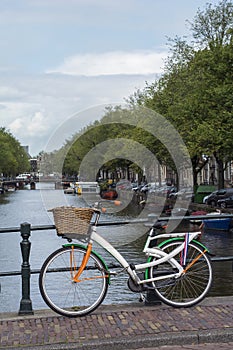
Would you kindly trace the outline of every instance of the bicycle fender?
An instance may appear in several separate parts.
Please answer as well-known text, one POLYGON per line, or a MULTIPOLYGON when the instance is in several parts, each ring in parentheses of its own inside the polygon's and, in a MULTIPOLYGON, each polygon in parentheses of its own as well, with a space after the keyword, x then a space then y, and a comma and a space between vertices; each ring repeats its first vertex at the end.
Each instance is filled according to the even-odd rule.
MULTIPOLYGON (((100 262, 104 263, 103 264, 106 271, 109 272, 109 270, 108 266, 107 265, 103 259, 98 253, 93 250, 90 252, 102 261, 100 262)), ((81 244, 75 243, 67 243, 69 244, 64 244, 63 247, 70 247, 75 246, 73 247, 81 248, 87 250, 87 247, 81 244)), ((110 286, 110 273, 109 273, 108 278, 108 283, 110 286)))
MULTIPOLYGON (((180 237, 174 237, 176 238, 171 238, 162 242, 157 246, 160 248, 162 248, 165 244, 175 241, 184 241, 184 238, 180 237)), ((211 255, 210 251, 209 250, 204 244, 197 240, 193 240, 193 242, 194 242, 198 245, 204 250, 206 250, 207 253, 211 255)))

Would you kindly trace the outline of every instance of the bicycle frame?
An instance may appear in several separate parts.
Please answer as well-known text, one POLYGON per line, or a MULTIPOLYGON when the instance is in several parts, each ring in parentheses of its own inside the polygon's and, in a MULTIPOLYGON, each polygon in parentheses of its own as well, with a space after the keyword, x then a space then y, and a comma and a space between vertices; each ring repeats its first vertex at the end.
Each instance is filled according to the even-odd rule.
MULTIPOLYGON (((143 251, 148 257, 153 257, 158 258, 141 264, 129 264, 125 258, 105 239, 97 233, 97 225, 100 217, 101 211, 96 208, 96 216, 93 225, 92 225, 87 247, 87 251, 84 257, 81 265, 73 279, 74 282, 81 282, 79 278, 84 270, 90 255, 92 248, 93 240, 117 260, 122 267, 137 285, 169 278, 178 278, 189 269, 189 265, 185 267, 186 263, 181 264, 173 257, 186 249, 189 243, 199 236, 202 232, 191 232, 187 233, 183 232, 179 233, 164 233, 153 236, 154 228, 151 228, 146 241, 143 251), (152 267, 165 263, 166 261, 178 272, 161 276, 157 276, 149 279, 141 279, 137 272, 144 271, 152 267), (166 239, 182 239, 181 243, 173 250, 169 253, 164 252, 159 246, 149 248, 150 244, 153 240, 166 239)), ((198 258, 198 259, 209 250, 203 247, 203 253, 198 258)))

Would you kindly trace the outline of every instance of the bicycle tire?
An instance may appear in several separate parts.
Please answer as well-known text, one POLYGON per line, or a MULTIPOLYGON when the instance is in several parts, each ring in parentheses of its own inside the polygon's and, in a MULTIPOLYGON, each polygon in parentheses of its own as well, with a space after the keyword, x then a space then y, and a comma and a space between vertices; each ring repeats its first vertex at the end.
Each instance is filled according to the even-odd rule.
MULTIPOLYGON (((206 253, 202 254, 204 249, 195 242, 191 242, 188 246, 187 257, 187 265, 194 260, 197 256, 201 256, 182 276, 177 279, 173 278, 152 282, 152 285, 158 298, 166 304, 175 307, 190 307, 195 305, 204 299, 208 292, 211 286, 213 277, 212 274, 212 268, 210 259, 206 253)), ((171 264, 167 262, 156 267, 151 267, 149 271, 150 278, 159 274, 171 273, 171 264)), ((183 242, 179 240, 174 240, 176 241, 169 242, 160 247, 162 250, 168 253, 172 250, 174 250, 176 246, 183 242)), ((180 253, 173 257, 179 261, 180 261, 180 253)))
POLYGON ((46 304, 54 311, 61 315, 69 317, 75 317, 84 316, 95 310, 103 301, 106 295, 108 288, 108 280, 109 278, 104 264, 98 256, 92 252, 91 253, 86 267, 80 276, 81 282, 73 282, 71 277, 70 254, 73 254, 77 271, 82 261, 83 257, 86 252, 86 249, 81 247, 74 247, 72 252, 71 246, 67 247, 63 247, 55 251, 47 258, 42 267, 39 277, 39 286, 41 294, 46 304))

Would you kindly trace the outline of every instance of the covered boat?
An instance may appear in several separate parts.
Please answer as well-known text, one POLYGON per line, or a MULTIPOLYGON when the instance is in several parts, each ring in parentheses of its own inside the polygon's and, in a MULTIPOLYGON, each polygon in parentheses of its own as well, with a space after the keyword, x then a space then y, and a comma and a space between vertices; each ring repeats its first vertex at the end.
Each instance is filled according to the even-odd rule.
MULTIPOLYGON (((204 226, 205 229, 210 230, 215 230, 228 231, 233 228, 233 222, 232 218, 221 218, 217 217, 219 218, 213 219, 213 218, 205 220, 203 220, 204 226)), ((221 212, 215 212, 217 213, 213 213, 207 214, 207 216, 210 215, 221 215, 221 212)))

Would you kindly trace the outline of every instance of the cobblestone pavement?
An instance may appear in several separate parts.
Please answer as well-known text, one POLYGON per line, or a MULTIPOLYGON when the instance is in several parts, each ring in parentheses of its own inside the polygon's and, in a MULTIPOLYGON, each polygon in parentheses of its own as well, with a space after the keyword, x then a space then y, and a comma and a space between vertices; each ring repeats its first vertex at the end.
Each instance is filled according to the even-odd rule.
POLYGON ((146 306, 142 304, 133 304, 109 306, 102 306, 90 315, 80 318, 66 318, 58 315, 49 310, 43 311, 37 311, 34 315, 20 316, 13 314, 0 314, 0 349, 14 349, 18 348, 30 350, 43 349, 74 349, 97 350, 143 349, 170 350, 187 349, 191 350, 202 349, 211 350, 217 348, 223 350, 233 349, 233 297, 223 297, 221 298, 206 298, 204 302, 192 308, 177 309, 163 305, 146 306), (214 343, 213 347, 210 343, 214 343))

